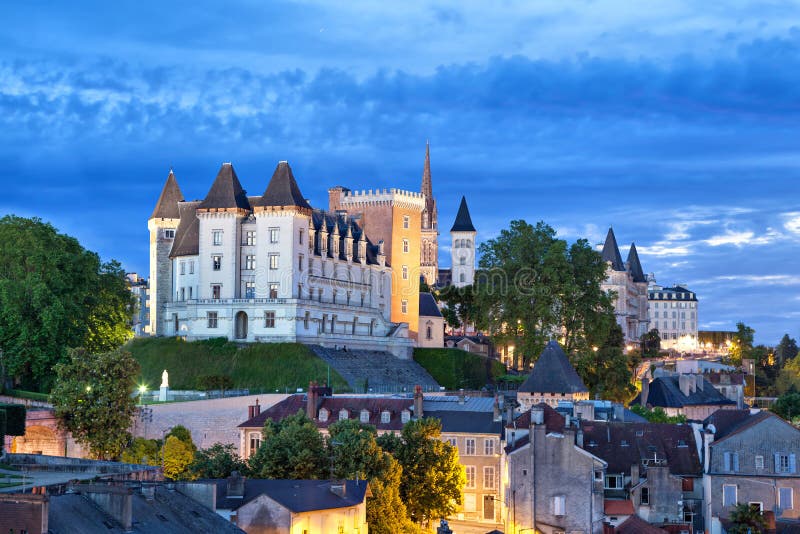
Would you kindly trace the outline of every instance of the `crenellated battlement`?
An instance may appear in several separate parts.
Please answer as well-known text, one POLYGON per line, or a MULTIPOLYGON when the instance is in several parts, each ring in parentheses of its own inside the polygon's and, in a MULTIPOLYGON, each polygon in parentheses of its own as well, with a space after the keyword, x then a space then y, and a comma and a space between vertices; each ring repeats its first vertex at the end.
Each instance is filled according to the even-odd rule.
POLYGON ((353 191, 345 189, 341 191, 340 203, 347 206, 382 205, 401 205, 405 207, 424 209, 425 205, 425 197, 421 192, 408 191, 394 188, 384 189, 353 191))

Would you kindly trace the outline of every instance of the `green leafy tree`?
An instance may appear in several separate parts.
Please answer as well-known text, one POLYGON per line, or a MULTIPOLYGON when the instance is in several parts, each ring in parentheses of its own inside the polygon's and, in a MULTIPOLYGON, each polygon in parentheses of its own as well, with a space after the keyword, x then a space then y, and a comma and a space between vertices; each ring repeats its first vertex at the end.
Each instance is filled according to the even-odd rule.
POLYGON ((194 460, 194 452, 189 445, 174 435, 171 435, 167 437, 163 447, 163 468, 164 476, 173 480, 188 480, 193 478, 193 473, 188 469, 194 460))
POLYGON ((755 330, 741 322, 736 323, 737 331, 733 336, 729 350, 729 358, 732 365, 741 367, 743 359, 750 359, 753 346, 755 330))
POLYGON ((685 415, 669 416, 662 407, 649 408, 637 404, 630 406, 630 410, 634 413, 643 417, 653 423, 666 423, 673 424, 686 423, 687 419, 685 415))
POLYGON ((577 371, 593 395, 598 395, 604 399, 622 402, 627 402, 635 395, 636 389, 632 382, 633 372, 640 360, 633 354, 626 354, 623 349, 624 343, 624 333, 615 320, 610 324, 609 332, 603 344, 595 350, 592 348, 588 350, 584 349, 572 358, 577 371))
POLYGON ((184 443, 191 449, 193 453, 198 450, 192 439, 191 432, 187 428, 182 425, 177 425, 172 427, 165 436, 165 439, 171 436, 173 436, 180 440, 184 443))
POLYGON ((0 219, 0 358, 0 372, 13 378, 25 388, 49 391, 54 377, 52 370, 54 364, 68 360, 68 348, 86 347, 92 352, 104 352, 112 349, 128 339, 132 297, 125 285, 119 265, 114 262, 102 264, 97 254, 86 250, 73 238, 60 233, 52 226, 37 219, 28 219, 10 215, 0 219))
POLYGON ((729 513, 729 520, 732 525, 726 529, 729 534, 759 534, 765 532, 767 527, 766 520, 760 510, 756 507, 747 503, 740 503, 729 513))
POLYGON ((794 359, 788 360, 780 371, 776 380, 775 389, 779 396, 789 392, 800 391, 800 358, 796 357, 794 359))
POLYGON ((441 441, 441 421, 431 418, 408 421, 399 437, 386 434, 379 438, 379 444, 386 450, 391 452, 400 463, 403 473, 400 493, 412 520, 417 523, 426 526, 433 520, 450 516, 457 511, 457 507, 462 501, 462 489, 466 482, 464 468, 459 462, 457 449, 441 441))
POLYGON ((795 391, 791 391, 780 396, 770 408, 771 411, 783 418, 789 421, 793 421, 795 418, 800 417, 800 393, 795 391))
POLYGON ((373 496, 367 502, 367 519, 370 531, 379 534, 390 534, 406 532, 413 532, 417 530, 408 517, 405 505, 400 496, 400 488, 402 477, 402 469, 397 461, 389 454, 381 449, 377 442, 375 428, 355 420, 342 420, 330 425, 329 453, 332 459, 333 474, 335 478, 368 480, 373 496))
POLYGON ((439 300, 446 304, 445 311, 443 311, 443 315, 449 326, 455 329, 468 324, 474 324, 477 318, 477 312, 474 289, 472 285, 457 287, 454 285, 450 285, 441 289, 439 293, 439 300))
POLYGON ((116 458, 130 441, 128 431, 136 408, 133 394, 136 386, 136 378, 139 373, 139 365, 129 352, 118 349, 114 351, 97 354, 92 354, 83 349, 74 349, 70 353, 68 362, 57 364, 55 368, 56 385, 51 394, 50 398, 61 425, 70 432, 77 441, 88 447, 93 456, 101 459, 116 458))
POLYGON ((126 449, 122 451, 120 460, 127 463, 151 465, 161 465, 161 446, 158 440, 136 437, 126 449))
POLYGON ((641 342, 642 356, 644 358, 658 358, 660 349, 660 344, 661 340, 659 331, 654 328, 642 336, 641 342))
POLYGON ((268 418, 262 431, 263 440, 259 448, 249 461, 249 471, 254 478, 290 479, 319 479, 326 476, 328 460, 326 453, 324 440, 313 421, 300 411, 296 414, 285 418, 277 423, 268 418))
POLYGON ((790 338, 788 334, 784 334, 784 335, 779 343, 775 348, 774 353, 777 366, 783 367, 788 362, 794 359, 798 353, 798 346, 796 340, 792 338, 790 338))
POLYGON ((230 476, 233 471, 245 472, 247 467, 245 462, 240 458, 232 444, 225 444, 217 443, 208 448, 197 450, 194 455, 194 460, 188 468, 193 478, 226 478, 230 476))
POLYGON ((225 391, 232 388, 234 384, 233 379, 227 375, 206 375, 197 378, 197 387, 202 390, 206 391, 215 390, 219 390, 223 396, 225 391))

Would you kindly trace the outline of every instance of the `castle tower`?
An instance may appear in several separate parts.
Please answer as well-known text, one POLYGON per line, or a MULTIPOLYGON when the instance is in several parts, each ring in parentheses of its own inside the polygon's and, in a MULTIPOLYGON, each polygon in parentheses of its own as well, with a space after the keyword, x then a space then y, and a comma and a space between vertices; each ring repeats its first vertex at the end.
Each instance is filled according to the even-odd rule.
POLYGON ((149 301, 150 313, 149 334, 154 335, 163 335, 163 325, 161 321, 163 308, 171 295, 172 289, 172 267, 169 255, 172 248, 176 230, 180 221, 179 205, 184 199, 172 170, 170 170, 168 177, 160 195, 155 208, 148 221, 148 227, 150 234, 150 290, 149 301))
POLYGON ((452 271, 452 282, 457 288, 473 284, 475 272, 475 239, 477 232, 472 222, 465 198, 463 195, 457 215, 450 232, 452 241, 451 251, 452 271))
POLYGON ((430 166, 430 146, 426 143, 426 153, 422 180, 421 191, 425 199, 425 206, 422 213, 420 270, 421 276, 429 286, 434 286, 438 279, 438 217, 436 205, 432 190, 432 184, 430 166))

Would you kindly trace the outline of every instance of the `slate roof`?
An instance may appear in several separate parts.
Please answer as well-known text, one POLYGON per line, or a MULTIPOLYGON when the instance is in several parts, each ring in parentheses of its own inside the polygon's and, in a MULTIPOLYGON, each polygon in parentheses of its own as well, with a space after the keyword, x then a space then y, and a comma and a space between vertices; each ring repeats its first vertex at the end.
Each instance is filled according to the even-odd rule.
POLYGON ((614 228, 609 228, 602 252, 602 259, 606 262, 611 262, 612 269, 616 271, 624 271, 626 270, 621 257, 613 229, 614 228))
POLYGON ((155 487, 155 499, 148 501, 139 493, 134 492, 132 496, 132 530, 124 530, 120 524, 85 497, 77 493, 58 495, 51 495, 49 505, 49 532, 55 534, 107 534, 138 533, 195 534, 202 532, 227 533, 240 533, 244 532, 229 521, 190 498, 175 491, 170 491, 160 485, 155 487))
POLYGON ((608 463, 607 473, 623 473, 630 475, 631 465, 646 459, 651 460, 655 457, 666 460, 670 473, 674 475, 691 476, 701 476, 702 468, 691 425, 683 425, 656 423, 632 423, 593 421, 581 421, 581 427, 583 431, 584 449, 608 463))
MULTIPOLYGON (((681 408, 686 406, 725 405, 735 405, 736 403, 723 395, 707 380, 703 377, 703 389, 696 388, 689 396, 684 395, 679 386, 679 376, 663 376, 654 379, 649 385, 649 390, 646 403, 652 407, 673 408, 681 408)), ((630 404, 641 403, 641 393, 630 404)))
MULTIPOLYGON (((543 417, 546 433, 563 433, 565 426, 565 418, 550 406, 541 402, 538 406, 543 408, 544 412, 543 417)), ((516 428, 529 429, 531 425, 531 415, 530 411, 526 411, 514 420, 516 428)), ((530 442, 528 434, 518 439, 512 444, 507 445, 505 449, 507 453, 514 451, 524 446, 530 442)), ((507 428, 513 428, 515 425, 507 425, 507 428)))
POLYGON ((183 201, 184 198, 176 180, 172 170, 171 169, 153 212, 150 217, 151 219, 156 218, 165 218, 175 219, 179 218, 178 203, 183 201))
POLYGON ((716 442, 745 430, 771 417, 781 418, 767 411, 761 411, 752 415, 749 410, 736 410, 722 409, 714 412, 702 422, 705 428, 710 424, 714 424, 715 430, 714 441, 716 442))
MULTIPOLYGON (((358 396, 360 397, 337 396, 332 397, 320 396, 317 403, 317 410, 327 409, 329 413, 327 421, 316 420, 317 427, 323 429, 338 421, 340 409, 348 409, 350 419, 360 420, 361 409, 367 409, 370 413, 369 424, 375 426, 377 430, 401 430, 403 426, 401 415, 403 410, 411 410, 413 406, 413 399, 409 398, 358 396), (386 423, 381 423, 381 413, 387 409, 390 413, 390 421, 386 423)), ((262 428, 268 418, 279 421, 290 415, 306 410, 307 396, 303 394, 296 394, 290 396, 250 419, 237 426, 243 428, 262 428)))
POLYGON ((628 256, 627 261, 632 278, 634 282, 648 282, 644 274, 635 244, 636 243, 632 243, 628 256))
POLYGON ((569 393, 587 392, 588 390, 569 361, 565 353, 556 341, 550 341, 536 362, 530 375, 517 391, 526 392, 569 393))
POLYGON ((493 412, 448 411, 443 410, 425 411, 423 416, 437 418, 442 422, 442 433, 462 433, 489 434, 500 435, 503 427, 502 422, 493 420, 493 412))
POLYGON ((424 397, 423 406, 425 413, 436 411, 455 411, 478 412, 493 412, 494 404, 494 397, 490 397, 464 396, 463 401, 456 395, 429 395, 424 397))
POLYGON ((281 207, 292 206, 310 209, 311 207, 302 194, 293 175, 290 165, 285 161, 279 162, 267 187, 263 195, 256 205, 267 207, 281 207))
POLYGON ((646 522, 636 515, 633 515, 615 528, 614 531, 617 534, 667 534, 666 530, 654 526, 646 522))
POLYGON ((460 204, 455 221, 450 231, 453 232, 476 232, 476 230, 472 223, 470 214, 467 205, 465 197, 463 195, 460 204))
POLYGON ((180 216, 180 220, 169 256, 171 258, 185 256, 199 255, 199 220, 196 214, 197 209, 201 203, 200 201, 192 201, 188 202, 182 202, 178 205, 180 216))
POLYGON ((197 209, 215 209, 236 208, 250 211, 251 207, 245 192, 242 188, 234 169, 230 163, 223 163, 210 189, 205 198, 197 209))
MULTIPOLYGON (((353 216, 316 209, 312 211, 311 223, 316 232, 314 239, 314 254, 318 256, 322 255, 322 230, 332 236, 336 230, 339 236, 339 259, 346 260, 346 253, 345 240, 349 230, 353 242, 353 258, 357 263, 361 261, 357 244, 361 239, 366 240, 366 264, 378 264, 377 257, 380 248, 371 242, 353 216)), ((327 257, 333 257, 333 247, 328 246, 327 257)))
POLYGON ((436 317, 442 317, 441 311, 431 293, 421 292, 419 295, 419 316, 436 317))
POLYGON ((212 481, 217 487, 217 508, 225 510, 235 510, 262 495, 266 495, 292 512, 296 513, 356 506, 362 503, 368 494, 368 483, 364 480, 359 481, 351 480, 345 481, 345 496, 341 497, 331 492, 332 480, 295 480, 273 479, 244 479, 244 498, 227 498, 227 479, 217 479, 212 481))

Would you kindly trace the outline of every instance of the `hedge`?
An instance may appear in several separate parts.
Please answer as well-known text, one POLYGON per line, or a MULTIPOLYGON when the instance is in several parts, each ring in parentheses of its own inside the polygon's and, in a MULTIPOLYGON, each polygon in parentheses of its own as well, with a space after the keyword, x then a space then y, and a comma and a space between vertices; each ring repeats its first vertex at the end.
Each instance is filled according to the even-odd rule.
POLYGON ((0 412, 3 412, 5 416, 5 424, 4 433, 13 436, 22 436, 25 434, 26 420, 26 406, 19 404, 10 404, 4 403, 0 405, 0 412))

